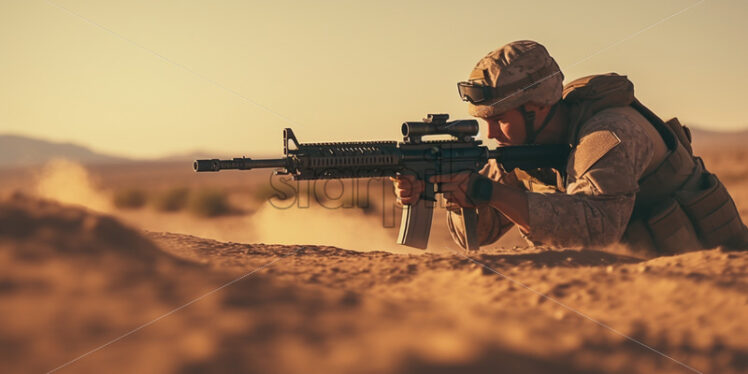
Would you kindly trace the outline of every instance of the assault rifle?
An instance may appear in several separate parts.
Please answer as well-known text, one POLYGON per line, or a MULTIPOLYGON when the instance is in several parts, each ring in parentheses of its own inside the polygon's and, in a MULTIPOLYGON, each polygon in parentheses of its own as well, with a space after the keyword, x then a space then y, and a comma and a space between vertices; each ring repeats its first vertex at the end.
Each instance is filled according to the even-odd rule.
MULTIPOLYGON (((276 174, 289 175, 298 180, 383 177, 411 174, 425 182, 425 189, 417 204, 404 206, 397 244, 426 249, 430 232, 435 195, 440 192, 439 186, 429 182, 430 176, 451 174, 469 170, 478 172, 490 159, 496 159, 505 170, 510 171, 516 168, 527 170, 542 168, 554 168, 562 171, 570 151, 569 145, 530 145, 506 146, 490 149, 475 139, 480 126, 476 120, 457 120, 448 122, 448 114, 430 114, 420 122, 404 122, 401 127, 404 142, 383 141, 308 143, 299 143, 291 129, 287 128, 283 131, 284 157, 276 159, 255 159, 247 158, 196 160, 193 166, 196 172, 213 172, 230 169, 246 170, 261 168, 276 168, 276 174), (450 135, 450 140, 423 140, 426 135, 450 135)), ((479 248, 477 234, 477 211, 471 208, 462 208, 461 214, 466 232, 466 249, 475 250, 479 248)))

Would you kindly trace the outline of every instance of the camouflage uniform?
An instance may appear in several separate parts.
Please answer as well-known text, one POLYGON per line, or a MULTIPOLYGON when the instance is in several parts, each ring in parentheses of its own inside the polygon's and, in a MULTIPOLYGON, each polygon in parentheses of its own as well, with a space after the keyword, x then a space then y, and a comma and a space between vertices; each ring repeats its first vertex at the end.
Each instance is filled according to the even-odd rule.
MULTIPOLYGON (((742 222, 733 200, 719 180, 704 168, 703 161, 692 154, 690 132, 675 119, 664 122, 634 98, 633 83, 614 73, 580 78, 562 87, 563 76, 556 63, 543 46, 533 41, 518 41, 506 45, 490 53, 478 62, 468 81, 457 84, 463 100, 470 102, 468 109, 471 115, 487 118, 515 109, 524 117, 526 141, 532 142, 536 133, 535 113, 528 112, 524 106, 528 102, 551 106, 550 114, 561 104, 568 116, 569 144, 574 146, 562 175, 551 170, 520 171, 505 175, 495 162, 490 162, 480 173, 495 181, 520 187, 527 191, 529 231, 522 234, 532 243, 558 247, 601 247, 621 241, 638 248, 666 253, 673 253, 721 245, 731 248, 745 248, 748 244, 748 229, 742 222)), ((489 206, 478 209, 478 240, 480 245, 493 243, 513 225, 502 213, 489 206)), ((449 209, 448 224, 453 237, 464 247, 465 231, 457 209, 449 209)), ((552 114, 537 128, 542 129, 552 114)))
MULTIPOLYGON (((579 127, 579 141, 571 141, 576 146, 568 161, 565 183, 559 183, 560 176, 554 176, 554 180, 533 177, 521 171, 516 171, 528 195, 530 233, 524 233, 531 243, 563 247, 600 247, 619 241, 626 228, 634 206, 635 196, 638 190, 638 180, 654 165, 658 165, 665 156, 666 148, 662 140, 649 122, 633 108, 621 107, 602 110, 579 127)), ((479 213, 479 234, 482 246, 498 240, 512 225, 500 212, 490 207, 483 207, 479 213)), ((464 228, 460 226, 456 211, 448 211, 448 224, 455 240, 461 243, 464 239, 464 228)), ((501 171, 496 162, 492 162, 479 172, 497 182, 501 177, 501 171)))

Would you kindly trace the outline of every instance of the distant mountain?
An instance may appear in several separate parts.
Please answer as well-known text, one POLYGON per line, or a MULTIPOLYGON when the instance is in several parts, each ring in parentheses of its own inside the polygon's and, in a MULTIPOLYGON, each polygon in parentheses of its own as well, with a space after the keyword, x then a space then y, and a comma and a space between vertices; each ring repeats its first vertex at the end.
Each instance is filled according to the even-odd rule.
POLYGON ((718 131, 706 130, 697 126, 689 126, 692 134, 694 148, 699 149, 715 147, 720 147, 732 149, 737 148, 748 149, 748 129, 744 130, 726 132, 718 131))
POLYGON ((119 163, 130 162, 130 159, 103 154, 95 152, 86 147, 70 143, 61 143, 42 140, 23 136, 13 135, 0 135, 0 167, 21 166, 28 166, 42 164, 50 160, 57 158, 62 158, 86 164, 119 163))

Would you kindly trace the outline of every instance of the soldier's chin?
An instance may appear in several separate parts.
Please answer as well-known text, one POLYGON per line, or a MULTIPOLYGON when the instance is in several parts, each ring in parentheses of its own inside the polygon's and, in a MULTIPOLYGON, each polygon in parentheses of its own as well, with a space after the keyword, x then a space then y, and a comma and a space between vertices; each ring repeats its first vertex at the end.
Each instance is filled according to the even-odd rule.
POLYGON ((520 143, 513 142, 509 140, 501 140, 495 139, 497 142, 499 147, 500 146, 505 146, 520 145, 520 143))

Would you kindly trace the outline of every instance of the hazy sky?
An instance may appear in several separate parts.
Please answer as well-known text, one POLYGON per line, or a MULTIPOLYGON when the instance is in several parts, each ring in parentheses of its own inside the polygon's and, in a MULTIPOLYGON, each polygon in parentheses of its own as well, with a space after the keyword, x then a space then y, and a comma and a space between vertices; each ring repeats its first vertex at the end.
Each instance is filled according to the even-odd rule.
POLYGON ((515 39, 534 39, 544 44, 558 61, 568 81, 580 76, 614 71, 633 79, 640 99, 663 117, 678 116, 684 122, 719 130, 748 128, 745 111, 748 74, 744 69, 748 56, 748 1, 647 0, 643 1, 278 1, 154 1, 0 0, 0 133, 15 133, 83 144, 100 151, 138 157, 149 157, 200 149, 240 154, 281 154, 281 129, 291 126, 301 141, 398 139, 400 122, 419 119, 428 112, 448 112, 455 118, 468 116, 456 92, 456 82, 465 79, 476 62, 491 50, 515 39))

